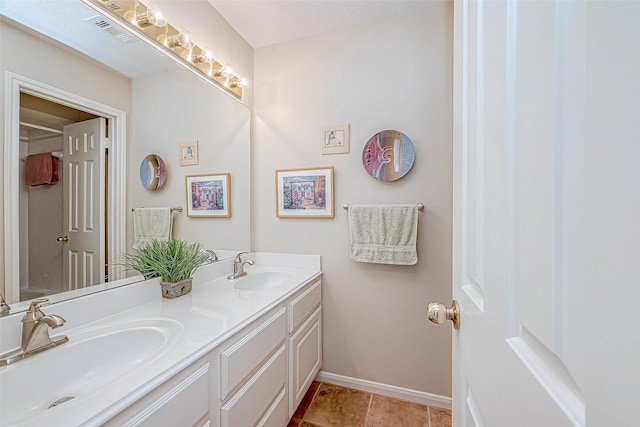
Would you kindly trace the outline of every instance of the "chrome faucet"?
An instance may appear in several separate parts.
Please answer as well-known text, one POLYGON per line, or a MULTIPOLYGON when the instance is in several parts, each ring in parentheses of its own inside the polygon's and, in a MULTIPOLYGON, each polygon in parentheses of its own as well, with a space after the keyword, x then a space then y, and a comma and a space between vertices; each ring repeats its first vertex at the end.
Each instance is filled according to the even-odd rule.
POLYGON ((0 366, 4 366, 26 358, 45 350, 52 348, 67 342, 68 338, 65 336, 52 340, 49 334, 49 330, 63 326, 66 322, 61 316, 55 315, 45 315, 40 308, 49 300, 45 299, 39 299, 33 301, 22 319, 22 335, 21 348, 18 350, 5 355, 0 356, 0 366))
POLYGON ((6 302, 4 297, 2 293, 0 293, 0 313, 6 313, 10 311, 11 309, 11 308, 6 302))
POLYGON ((233 263, 234 270, 233 274, 228 275, 226 279, 233 280, 244 276, 248 273, 244 271, 244 267, 246 264, 250 265, 254 265, 254 261, 250 259, 242 260, 241 256, 250 252, 241 252, 236 255, 234 261, 234 265, 233 263))

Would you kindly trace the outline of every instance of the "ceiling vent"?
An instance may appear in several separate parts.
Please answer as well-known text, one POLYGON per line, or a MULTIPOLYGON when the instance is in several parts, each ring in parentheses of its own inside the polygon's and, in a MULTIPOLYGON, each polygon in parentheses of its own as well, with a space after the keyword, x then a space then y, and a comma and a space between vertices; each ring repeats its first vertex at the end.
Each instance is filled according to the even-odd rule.
POLYGON ((128 44, 137 41, 137 38, 126 32, 112 22, 101 15, 97 15, 86 19, 87 22, 91 23, 105 31, 117 39, 120 43, 124 44, 128 44))

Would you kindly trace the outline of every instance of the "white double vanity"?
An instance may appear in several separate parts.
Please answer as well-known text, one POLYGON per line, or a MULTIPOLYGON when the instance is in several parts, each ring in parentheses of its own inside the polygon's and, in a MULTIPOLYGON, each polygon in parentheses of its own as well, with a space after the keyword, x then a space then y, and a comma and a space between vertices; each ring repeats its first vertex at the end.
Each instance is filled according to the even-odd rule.
MULTIPOLYGON (((50 331, 52 337, 66 334, 69 342, 23 360, 0 368, 0 426, 54 426, 96 425, 119 426, 225 426, 234 427, 267 426, 282 427, 286 425, 320 368, 322 360, 321 302, 321 269, 319 256, 255 253, 248 256, 256 264, 247 268, 245 277, 229 281, 226 276, 233 271, 233 259, 225 260, 200 268, 195 274, 192 293, 173 300, 162 299, 157 278, 43 307, 44 313, 62 316, 67 322, 64 326, 50 331)), ((22 312, 0 318, 0 354, 20 346, 22 312)))

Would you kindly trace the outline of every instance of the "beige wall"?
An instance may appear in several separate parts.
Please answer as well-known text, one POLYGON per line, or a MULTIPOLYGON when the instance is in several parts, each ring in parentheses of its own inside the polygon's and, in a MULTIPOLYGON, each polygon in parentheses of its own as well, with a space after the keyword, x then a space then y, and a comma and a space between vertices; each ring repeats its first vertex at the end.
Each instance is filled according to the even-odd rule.
POLYGON ((449 302, 451 297, 452 111, 452 8, 449 2, 437 2, 424 13, 259 49, 255 53, 255 128, 253 173, 254 221, 254 249, 259 251, 321 254, 323 263, 324 371, 444 396, 451 396, 450 328, 431 325, 424 315, 426 304, 431 301, 449 302), (391 266, 357 263, 350 260, 347 215, 341 205, 364 203, 407 203, 422 202, 427 208, 420 214, 418 247, 419 263, 415 266, 391 266), (335 219, 278 219, 275 215, 274 169, 312 166, 335 166, 335 219), (370 136, 383 129, 397 129, 409 136, 415 145, 416 161, 410 173, 397 182, 378 182, 367 174, 361 164, 362 147, 370 136), (350 123, 351 152, 346 155, 320 155, 321 126, 350 123))

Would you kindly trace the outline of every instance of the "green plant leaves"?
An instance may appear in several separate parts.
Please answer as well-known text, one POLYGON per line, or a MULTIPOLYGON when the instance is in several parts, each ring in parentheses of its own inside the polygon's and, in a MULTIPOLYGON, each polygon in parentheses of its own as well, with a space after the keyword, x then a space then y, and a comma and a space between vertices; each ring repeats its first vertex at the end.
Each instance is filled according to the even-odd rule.
POLYGON ((217 257, 214 251, 204 249, 201 243, 189 243, 185 241, 172 239, 165 241, 155 240, 147 243, 133 253, 126 253, 121 256, 118 264, 137 271, 147 279, 161 276, 163 282, 173 283, 191 277, 198 267, 216 261, 217 257))

